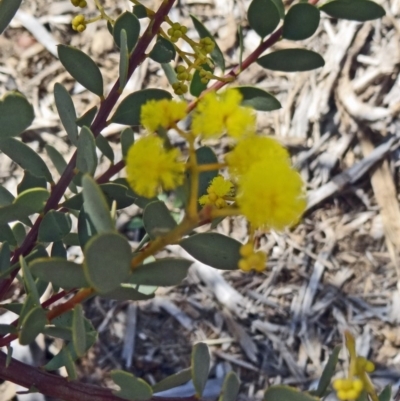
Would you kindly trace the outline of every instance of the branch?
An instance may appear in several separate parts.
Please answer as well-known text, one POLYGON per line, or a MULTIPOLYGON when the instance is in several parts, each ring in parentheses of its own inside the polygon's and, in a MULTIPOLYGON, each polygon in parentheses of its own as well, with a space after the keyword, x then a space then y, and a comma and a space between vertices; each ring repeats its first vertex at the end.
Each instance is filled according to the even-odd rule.
MULTIPOLYGON (((69 381, 66 379, 38 368, 32 367, 13 359, 6 369, 6 355, 0 351, 0 377, 5 380, 15 383, 29 389, 33 387, 46 396, 52 397, 67 401, 121 401, 122 399, 114 395, 112 390, 89 384, 86 384, 75 381, 69 381)), ((177 398, 169 397, 165 398, 161 397, 152 397, 150 401, 202 401, 192 396, 190 397, 177 398)))

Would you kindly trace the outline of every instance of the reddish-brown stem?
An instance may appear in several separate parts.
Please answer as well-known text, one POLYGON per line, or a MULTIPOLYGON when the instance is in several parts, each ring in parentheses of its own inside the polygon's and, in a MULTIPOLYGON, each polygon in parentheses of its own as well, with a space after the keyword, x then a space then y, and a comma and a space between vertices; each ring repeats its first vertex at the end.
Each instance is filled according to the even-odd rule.
MULTIPOLYGON (((0 351, 0 377, 5 380, 10 381, 28 389, 33 388, 48 396, 67 401, 121 401, 121 398, 118 397, 109 389, 89 384, 86 384, 75 381, 69 381, 62 377, 52 374, 41 369, 32 367, 18 361, 12 359, 9 366, 6 368, 6 355, 0 351)), ((202 401, 193 396, 189 397, 176 398, 168 397, 158 397, 152 396, 151 401, 202 401)))

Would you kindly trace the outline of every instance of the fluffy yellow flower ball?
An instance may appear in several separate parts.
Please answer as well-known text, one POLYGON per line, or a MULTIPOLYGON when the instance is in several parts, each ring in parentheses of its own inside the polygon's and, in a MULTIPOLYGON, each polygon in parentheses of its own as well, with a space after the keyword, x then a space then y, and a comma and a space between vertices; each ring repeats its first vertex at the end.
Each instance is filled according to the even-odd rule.
POLYGON ((170 150, 164 148, 162 139, 156 136, 146 136, 137 141, 130 147, 126 159, 126 165, 127 181, 135 192, 139 195, 149 198, 156 196, 161 186, 165 190, 171 190, 183 183, 184 178, 185 164, 181 161, 182 156, 179 150, 175 148, 170 150))

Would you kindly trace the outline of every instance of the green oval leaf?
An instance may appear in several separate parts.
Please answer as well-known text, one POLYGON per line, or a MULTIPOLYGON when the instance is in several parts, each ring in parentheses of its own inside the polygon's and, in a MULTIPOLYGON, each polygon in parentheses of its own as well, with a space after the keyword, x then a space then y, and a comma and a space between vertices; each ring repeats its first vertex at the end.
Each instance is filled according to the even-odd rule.
POLYGON ((323 397, 331 382, 332 378, 335 373, 338 360, 339 353, 341 349, 341 346, 336 346, 332 352, 325 366, 319 381, 317 389, 314 394, 321 398, 323 397))
MULTIPOLYGON (((17 136, 27 128, 30 126, 34 118, 34 111, 31 105, 23 95, 18 92, 7 92, 0 101, 0 139, 2 139, 17 136)), ((1 10, 4 0, 0 4, 0 26, 3 15, 1 15, 1 10)), ((15 3, 19 3, 21 2, 16 0, 15 3)))
POLYGON ((127 127, 121 133, 120 142, 121 140, 121 146, 123 158, 125 158, 127 154, 129 149, 134 143, 134 133, 132 129, 133 128, 127 127))
POLYGON ((87 280, 94 289, 100 293, 106 293, 115 289, 126 280, 130 272, 131 250, 129 243, 122 235, 115 233, 102 233, 96 235, 88 241, 85 247, 85 254, 84 269, 87 280))
POLYGON ((225 62, 223 54, 214 38, 214 37, 208 30, 194 15, 190 15, 191 18, 194 26, 196 30, 200 37, 201 38, 209 37, 214 42, 215 46, 213 51, 211 52, 210 56, 211 58, 215 63, 224 73, 225 69, 225 62))
POLYGON ((138 401, 147 400, 151 398, 153 393, 150 385, 143 380, 135 377, 134 375, 124 371, 120 370, 113 370, 111 373, 111 377, 114 382, 120 387, 120 391, 113 391, 113 394, 121 398, 134 401, 138 401))
POLYGON ((71 46, 59 45, 58 48, 58 54, 60 61, 73 78, 85 88, 99 96, 103 96, 103 79, 100 71, 97 65, 90 57, 83 52, 71 46))
POLYGON ((280 102, 271 94, 259 88, 252 86, 239 86, 234 88, 241 92, 243 98, 241 103, 243 106, 247 106, 259 111, 271 111, 279 109, 282 107, 280 102))
POLYGON ((379 395, 379 401, 389 401, 393 398, 391 396, 392 391, 392 387, 391 384, 389 384, 385 386, 385 387, 379 395))
MULTIPOLYGON (((8 224, 3 224, 5 225, 0 225, 0 242, 3 243, 7 243, 14 247, 17 246, 17 242, 15 238, 12 230, 8 224)), ((3 269, 1 267, 1 263, 2 265, 1 258, 1 252, 0 254, 0 275, 3 269)), ((9 267, 8 265, 7 268, 9 267)))
POLYGON ((318 8, 310 4, 304 3, 300 3, 292 6, 289 10, 285 17, 282 36, 287 39, 292 40, 303 40, 312 36, 316 31, 319 25, 320 19, 320 12, 318 8))
POLYGON ((80 172, 89 174, 93 175, 96 169, 97 165, 96 142, 93 134, 88 127, 84 126, 81 130, 78 140, 77 147, 77 153, 76 166, 80 172))
MULTIPOLYGON (((190 93, 191 95, 196 97, 200 96, 203 91, 207 88, 208 84, 209 83, 203 83, 201 82, 200 71, 196 70, 193 75, 193 77, 190 84, 190 93)), ((203 64, 201 67, 205 70, 208 71, 212 72, 215 70, 212 68, 207 64, 203 64)))
MULTIPOLYGON (((14 16, 18 10, 22 2, 22 0, 1 0, 0 3, 0 34, 4 33, 3 32, 9 24, 14 16)), ((0 114, 1 116, 1 111, 0 114)))
POLYGON ((43 332, 46 322, 47 322, 46 313, 40 306, 38 306, 29 311, 23 320, 22 324, 22 328, 19 335, 19 341, 21 345, 27 345, 31 343, 36 339, 37 335, 43 332))
POLYGON ((70 231, 72 226, 71 218, 65 213, 52 210, 46 213, 40 225, 38 235, 38 240, 42 242, 50 242, 59 241, 63 239, 70 231))
POLYGON ((85 211, 83 207, 82 207, 79 214, 78 219, 78 232, 79 242, 82 249, 83 251, 86 244, 93 236, 97 234, 97 231, 94 226, 89 216, 85 211))
MULTIPOLYGON (((196 150, 196 154, 197 162, 200 165, 218 163, 218 159, 214 151, 210 147, 206 146, 202 146, 196 150)), ((219 175, 219 172, 216 170, 212 171, 199 173, 199 182, 198 197, 200 198, 202 195, 207 194, 207 189, 214 178, 219 175)), ((200 210, 200 203, 198 206, 200 210)))
POLYGON ((130 54, 135 46, 139 37, 140 31, 140 23, 137 17, 133 14, 129 12, 125 12, 119 16, 115 22, 113 30, 113 36, 116 44, 120 49, 121 43, 121 31, 124 30, 126 31, 127 39, 127 47, 130 54))
POLYGON ((17 193, 19 194, 29 189, 36 188, 42 188, 46 189, 47 187, 47 182, 45 178, 43 177, 39 177, 32 175, 29 171, 25 170, 23 178, 17 186, 17 193))
POLYGON ((40 156, 32 149, 29 146, 18 140, 13 138, 7 138, 0 141, 0 150, 4 153, 11 159, 25 170, 27 170, 32 174, 38 177, 45 177, 48 182, 53 182, 52 177, 50 172, 46 164, 40 156))
POLYGON ((54 258, 39 258, 30 263, 30 270, 34 276, 44 281, 49 282, 59 287, 66 289, 81 288, 85 288, 90 287, 85 276, 82 265, 71 262, 61 258, 56 257, 54 258))
POLYGON ((239 394, 240 381, 236 373, 232 371, 230 371, 225 377, 222 389, 221 394, 218 401, 235 401, 237 400, 238 392, 239 394))
POLYGON ((234 270, 238 268, 238 262, 241 257, 239 251, 242 244, 238 241, 224 235, 216 233, 198 233, 182 240, 179 245, 187 251, 188 253, 201 262, 217 269, 226 270, 234 270))
POLYGON ((353 20, 362 22, 382 18, 386 14, 385 10, 381 6, 376 3, 372 1, 366 0, 335 0, 326 3, 320 7, 320 11, 321 10, 333 18, 353 20))
POLYGON ((75 351, 77 356, 81 357, 85 354, 86 350, 86 333, 85 326, 84 322, 83 309, 81 304, 77 304, 73 310, 72 333, 72 340, 75 351))
POLYGON ((159 382, 152 386, 153 392, 153 393, 157 394, 156 393, 164 391, 177 387, 186 383, 192 378, 192 372, 191 368, 187 368, 168 377, 159 382))
POLYGON ((84 206, 86 211, 90 217, 96 229, 99 233, 101 232, 114 231, 115 229, 114 224, 111 217, 109 208, 106 200, 100 188, 93 179, 89 176, 85 175, 82 179, 84 206))
POLYGON ((164 202, 160 201, 156 201, 150 203, 145 207, 143 215, 143 221, 145 229, 152 240, 160 236, 164 235, 176 227, 177 224, 164 202))
POLYGON ((258 64, 264 68, 272 70, 287 72, 294 72, 307 71, 322 67, 324 66, 324 59, 318 53, 304 49, 285 49, 276 51, 261 57, 257 61, 258 64))
POLYGON ((127 40, 127 34, 125 29, 122 29, 120 33, 120 51, 119 74, 119 87, 120 91, 122 91, 126 84, 128 76, 129 62, 129 54, 127 40))
POLYGON ((133 6, 133 11, 134 15, 136 15, 138 19, 142 19, 147 17, 147 12, 146 7, 141 4, 139 4, 133 6))
POLYGON ((176 53, 174 45, 168 40, 158 35, 156 43, 153 48, 149 54, 149 57, 153 60, 159 63, 168 63, 175 59, 176 53))
POLYGON ((206 344, 200 342, 200 343, 195 344, 192 351, 191 360, 192 377, 193 383, 196 393, 196 397, 201 398, 208 378, 210 367, 210 355, 208 347, 206 344))
POLYGON ((135 284, 134 288, 131 284, 124 284, 109 292, 102 294, 101 293, 101 297, 107 299, 111 299, 121 301, 126 301, 128 300, 133 301, 142 300, 146 300, 154 298, 154 292, 149 294, 145 294, 135 289, 137 287, 135 284))
POLYGON ((172 99, 172 97, 170 93, 164 90, 158 89, 145 89, 133 93, 129 95, 121 102, 111 120, 112 122, 122 124, 133 126, 137 126, 140 125, 140 117, 141 107, 150 100, 172 99))
MULTIPOLYGON (((6 271, 10 266, 10 253, 11 255, 10 248, 8 242, 4 242, 1 246, 0 253, 0 273, 6 271)), ((9 227, 8 224, 7 227, 9 227)))
POLYGON ((272 0, 253 0, 250 5, 248 9, 248 19, 250 27, 262 38, 263 38, 273 32, 278 25, 280 21, 280 14, 278 8, 272 0))
POLYGON ((288 386, 280 385, 270 387, 265 391, 263 401, 288 401, 286 400, 295 401, 315 401, 314 397, 308 394, 297 390, 288 386))
POLYGON ((80 117, 76 120, 76 124, 81 127, 82 127, 85 125, 89 127, 90 127, 97 113, 97 106, 94 106, 87 111, 80 117))
POLYGON ((282 0, 272 0, 275 5, 277 8, 281 19, 283 19, 285 16, 285 7, 282 0))
POLYGON ((99 134, 96 138, 96 144, 97 148, 101 151, 103 155, 109 159, 111 163, 114 163, 114 152, 108 140, 101 134, 99 134))
POLYGON ((129 277, 129 282, 135 284, 159 286, 172 286, 180 284, 187 275, 189 268, 193 262, 183 259, 164 258, 151 263, 148 263, 137 267, 129 277))
POLYGON ((32 300, 34 305, 40 305, 40 296, 35 281, 32 276, 31 272, 25 260, 21 255, 20 257, 20 261, 21 269, 23 273, 23 280, 26 293, 29 294, 32 300))
POLYGON ((57 83, 54 86, 54 95, 56 107, 62 124, 63 125, 68 137, 72 144, 76 145, 78 140, 78 134, 77 117, 75 108, 71 97, 67 90, 61 84, 57 83))
POLYGON ((5 324, 0 324, 0 335, 12 334, 16 334, 17 332, 17 331, 16 327, 11 325, 5 324))
POLYGON ((117 210, 125 208, 133 204, 136 199, 129 194, 129 188, 121 184, 111 182, 105 184, 99 185, 108 202, 109 206, 115 201, 117 210))

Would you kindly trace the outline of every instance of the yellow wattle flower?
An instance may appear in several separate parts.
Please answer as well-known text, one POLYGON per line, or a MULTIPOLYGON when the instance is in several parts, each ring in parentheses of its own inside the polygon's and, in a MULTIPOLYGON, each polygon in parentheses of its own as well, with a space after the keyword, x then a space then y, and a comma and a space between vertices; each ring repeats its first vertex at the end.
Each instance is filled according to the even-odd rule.
POLYGON ((226 202, 223 198, 228 195, 232 192, 233 185, 230 181, 219 175, 211 181, 210 185, 207 189, 207 194, 200 197, 199 202, 202 206, 211 204, 218 208, 222 208, 227 206, 226 202))

